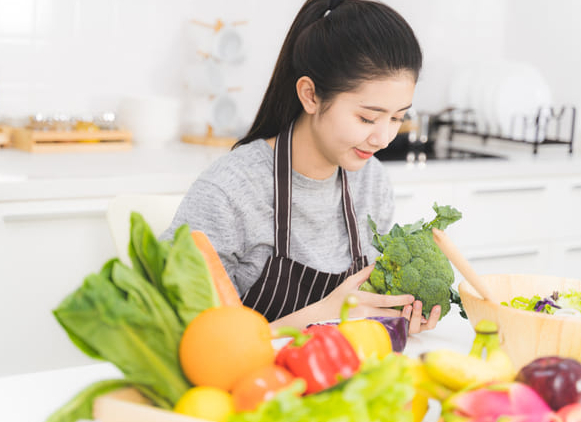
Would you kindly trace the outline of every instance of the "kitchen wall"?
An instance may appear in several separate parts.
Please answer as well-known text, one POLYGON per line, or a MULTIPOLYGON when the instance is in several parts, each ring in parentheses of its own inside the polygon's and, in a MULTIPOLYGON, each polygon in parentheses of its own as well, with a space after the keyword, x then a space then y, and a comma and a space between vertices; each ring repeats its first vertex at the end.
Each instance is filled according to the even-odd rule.
MULTIPOLYGON (((303 0, 270 1, 266 0, 214 0, 210 2, 199 0, 0 0, 0 117, 43 112, 83 113, 115 109, 123 96, 147 95, 184 96, 184 70, 196 57, 190 38, 192 26, 188 21, 194 19, 214 23, 218 17, 226 22, 248 21, 239 27, 245 36, 246 61, 227 70, 226 75, 231 86, 242 86, 242 91, 234 94, 245 123, 251 120, 261 98, 284 36, 303 0)), ((417 109, 436 111, 447 105, 447 91, 457 68, 469 63, 509 58, 530 62, 539 68, 549 83, 556 103, 581 104, 581 63, 578 52, 581 47, 581 5, 573 0, 557 0, 550 2, 515 0, 392 0, 387 2, 402 13, 415 29, 425 54, 425 67, 418 86, 415 102, 417 109)))

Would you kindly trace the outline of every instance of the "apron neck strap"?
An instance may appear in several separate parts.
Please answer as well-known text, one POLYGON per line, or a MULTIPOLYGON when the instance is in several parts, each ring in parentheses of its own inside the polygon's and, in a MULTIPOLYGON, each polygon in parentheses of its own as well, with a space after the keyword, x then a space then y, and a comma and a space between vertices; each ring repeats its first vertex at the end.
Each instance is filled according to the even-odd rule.
MULTIPOLYGON (((274 213, 275 235, 275 256, 289 257, 290 245, 291 214, 292 194, 292 136, 294 125, 294 121, 287 130, 280 133, 276 138, 274 154, 274 213)), ((350 242, 351 255, 354 260, 362 256, 358 226, 345 171, 339 167, 339 173, 342 183, 342 198, 343 210, 350 242)))

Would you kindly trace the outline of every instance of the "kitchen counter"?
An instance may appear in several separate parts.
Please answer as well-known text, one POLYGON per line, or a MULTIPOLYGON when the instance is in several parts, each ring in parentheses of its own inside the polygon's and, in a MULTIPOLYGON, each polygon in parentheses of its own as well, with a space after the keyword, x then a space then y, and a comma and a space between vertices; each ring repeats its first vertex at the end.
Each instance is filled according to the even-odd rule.
MULTIPOLYGON (((85 387, 98 380, 121 378, 122 374, 116 367, 109 363, 96 363, 87 365, 4 377, 0 377, 0 420, 14 422, 42 422, 52 413, 85 387)), ((454 308, 438 325, 434 330, 410 336, 404 352, 407 355, 415 357, 424 351, 444 348, 468 354, 474 337, 474 333, 468 321, 460 318, 454 308)), ((431 401, 429 411, 423 422, 436 422, 440 411, 439 402, 431 401)))
MULTIPOLYGON (((198 174, 214 160, 227 152, 226 148, 176 143, 163 149, 152 149, 136 147, 129 151, 123 152, 44 154, 34 154, 14 149, 0 149, 0 201, 104 197, 126 192, 137 193, 184 193, 198 174)), ((508 145, 495 145, 491 142, 485 147, 455 141, 454 145, 489 151, 501 151, 507 159, 435 160, 420 164, 409 164, 397 161, 384 162, 396 188, 398 182, 437 181, 478 178, 484 175, 495 178, 514 177, 548 176, 581 173, 581 155, 569 156, 564 148, 542 148, 536 157, 529 148, 512 148, 508 145)))

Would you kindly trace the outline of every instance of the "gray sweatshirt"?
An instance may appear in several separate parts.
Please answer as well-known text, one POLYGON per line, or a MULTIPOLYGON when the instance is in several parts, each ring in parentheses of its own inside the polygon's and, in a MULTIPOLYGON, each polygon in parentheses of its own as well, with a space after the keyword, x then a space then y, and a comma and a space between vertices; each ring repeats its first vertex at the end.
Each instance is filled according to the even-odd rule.
MULTIPOLYGON (((256 140, 232 151, 217 160, 195 180, 181 203, 169 228, 161 235, 160 239, 170 239, 177 228, 186 222, 192 230, 201 230, 207 235, 218 253, 227 272, 241 294, 251 287, 260 275, 268 257, 273 254, 274 236, 274 199, 273 174, 274 150, 263 140, 256 140)), ((341 182, 337 172, 326 180, 310 179, 294 171, 292 177, 292 198, 290 252, 289 258, 323 272, 339 273, 346 270, 351 263, 348 235, 342 208, 341 182)), ((394 207, 393 191, 384 166, 373 156, 360 171, 346 173, 360 230, 362 250, 371 264, 379 253, 371 246, 372 234, 367 223, 368 213, 376 223, 380 234, 390 230, 394 207)))

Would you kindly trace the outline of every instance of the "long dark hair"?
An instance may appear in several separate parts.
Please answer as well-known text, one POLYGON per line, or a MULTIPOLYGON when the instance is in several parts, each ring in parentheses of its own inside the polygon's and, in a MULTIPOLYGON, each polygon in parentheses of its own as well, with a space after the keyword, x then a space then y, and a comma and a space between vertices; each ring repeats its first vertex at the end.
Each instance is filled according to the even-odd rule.
POLYGON ((363 81, 393 75, 403 70, 410 71, 417 81, 422 64, 422 52, 412 29, 399 13, 383 3, 370 0, 347 0, 343 1, 307 0, 298 13, 284 41, 268 86, 254 121, 247 134, 235 144, 234 148, 260 138, 266 139, 276 135, 289 125, 303 110, 296 92, 296 81, 303 76, 309 76, 315 84, 315 93, 323 103, 330 102, 338 93, 352 91, 363 81))

